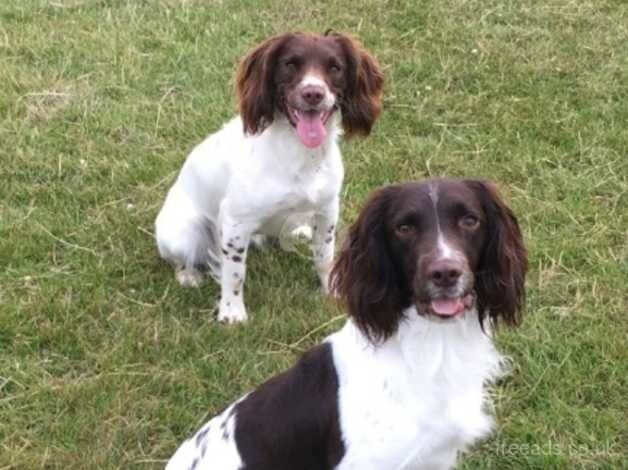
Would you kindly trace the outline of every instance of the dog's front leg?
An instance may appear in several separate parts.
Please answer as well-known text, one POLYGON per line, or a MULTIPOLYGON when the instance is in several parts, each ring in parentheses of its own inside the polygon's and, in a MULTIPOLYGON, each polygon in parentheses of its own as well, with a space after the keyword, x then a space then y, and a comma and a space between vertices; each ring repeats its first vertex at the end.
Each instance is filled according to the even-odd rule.
POLYGON ((243 292, 246 270, 246 260, 249 243, 255 227, 241 222, 236 222, 228 217, 223 217, 221 225, 221 296, 218 315, 218 320, 222 322, 233 323, 246 321, 247 315, 243 299, 243 292))
POLYGON ((329 276, 334 256, 335 238, 335 234, 338 218, 338 201, 336 201, 324 210, 316 213, 313 218, 312 237, 312 250, 315 266, 320 280, 323 293, 329 294, 329 276))

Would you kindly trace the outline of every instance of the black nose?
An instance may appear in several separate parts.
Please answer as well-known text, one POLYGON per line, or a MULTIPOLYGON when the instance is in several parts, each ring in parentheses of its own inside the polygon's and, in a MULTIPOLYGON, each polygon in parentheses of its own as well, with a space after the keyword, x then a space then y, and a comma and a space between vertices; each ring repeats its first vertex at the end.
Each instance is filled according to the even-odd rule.
POLYGON ((462 264, 453 260, 436 260, 428 267, 427 274, 427 278, 435 285, 439 287, 452 287, 457 283, 462 274, 462 264))
POLYGON ((324 91, 321 86, 313 85, 307 85, 302 89, 301 94, 303 99, 308 105, 315 106, 319 105, 322 101, 324 97, 324 91))

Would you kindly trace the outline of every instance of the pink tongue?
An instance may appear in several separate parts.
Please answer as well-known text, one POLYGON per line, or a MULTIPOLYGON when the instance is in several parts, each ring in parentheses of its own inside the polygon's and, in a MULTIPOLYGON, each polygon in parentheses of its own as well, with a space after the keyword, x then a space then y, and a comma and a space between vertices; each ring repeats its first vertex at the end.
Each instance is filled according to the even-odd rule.
POLYGON ((449 316, 453 316, 465 308, 461 300, 462 299, 440 299, 438 300, 433 300, 431 303, 431 307, 433 311, 440 315, 449 316))
POLYGON ((315 114, 297 113, 297 133, 302 143, 309 148, 316 148, 322 143, 327 133, 322 121, 322 113, 315 114))

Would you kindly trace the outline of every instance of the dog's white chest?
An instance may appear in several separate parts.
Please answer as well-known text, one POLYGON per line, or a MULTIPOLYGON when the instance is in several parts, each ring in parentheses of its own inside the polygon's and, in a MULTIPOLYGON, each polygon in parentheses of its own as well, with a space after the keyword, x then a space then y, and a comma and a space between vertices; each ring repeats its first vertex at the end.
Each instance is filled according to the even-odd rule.
POLYGON ((386 378, 358 390, 350 384, 340 397, 342 413, 343 435, 349 436, 346 456, 338 470, 357 469, 417 469, 443 460, 443 455, 451 454, 482 435, 490 429, 491 419, 481 411, 482 398, 481 391, 454 391, 455 386, 427 380, 420 389, 416 384, 398 382, 392 385, 386 378), (427 388, 435 391, 432 395, 424 393, 427 388), (355 399, 364 393, 364 400, 355 399))
POLYGON ((323 165, 319 165, 304 174, 293 175, 290 194, 288 199, 292 198, 292 200, 295 204, 304 208, 309 208, 319 206, 323 201, 328 200, 334 195, 337 184, 333 179, 332 176, 323 165))
POLYGON ((333 338, 334 356, 339 377, 339 403, 341 428, 347 451, 337 470, 361 469, 371 470, 380 469, 411 470, 430 467, 443 468, 441 462, 455 459, 456 453, 475 440, 490 432, 493 419, 483 411, 484 397, 484 382, 493 378, 491 368, 499 362, 499 357, 487 339, 477 335, 477 344, 471 344, 458 351, 442 342, 448 340, 452 342, 470 338, 456 338, 455 328, 451 328, 452 338, 446 338, 447 334, 428 339, 419 334, 412 343, 412 334, 400 333, 401 341, 390 341, 391 345, 369 350, 352 342, 351 326, 333 338), (488 354, 489 360, 484 360, 480 354, 488 354), (473 347, 478 348, 477 353, 469 353, 473 347))
POLYGON ((265 225, 273 223, 275 219, 310 211, 319 211, 331 203, 338 197, 343 177, 343 171, 340 153, 336 144, 332 143, 315 151, 304 152, 298 147, 292 146, 287 143, 282 155, 269 156, 270 150, 260 153, 258 149, 248 157, 237 162, 237 171, 232 172, 232 180, 227 190, 230 208, 230 212, 242 219, 254 218, 261 221, 265 225))

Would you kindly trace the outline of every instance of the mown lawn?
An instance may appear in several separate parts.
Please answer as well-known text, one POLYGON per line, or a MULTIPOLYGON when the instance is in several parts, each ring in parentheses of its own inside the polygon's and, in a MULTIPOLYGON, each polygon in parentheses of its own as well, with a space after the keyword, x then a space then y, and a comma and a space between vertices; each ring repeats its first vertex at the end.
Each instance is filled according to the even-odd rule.
POLYGON ((498 427, 492 439, 476 447, 458 466, 465 469, 627 468, 628 455, 628 4, 622 0, 543 0, 305 1, 117 0, 3 0, 0 5, 0 469, 65 468, 160 468, 179 442, 211 414, 270 375, 287 367, 297 354, 342 325, 341 310, 319 297, 316 277, 308 260, 272 249, 252 256, 246 294, 251 319, 245 327, 224 327, 212 317, 218 288, 209 283, 198 290, 179 289, 169 267, 158 258, 152 237, 153 221, 167 190, 189 149, 233 114, 232 75, 237 59, 258 41, 274 33, 297 29, 323 32, 328 28, 354 33, 379 58, 386 75, 385 110, 371 138, 343 143, 347 172, 343 205, 344 224, 351 222, 369 190, 382 184, 437 175, 481 177, 498 181, 522 222, 531 256, 526 323, 518 331, 500 331, 497 342, 514 360, 513 374, 494 389, 498 427))

